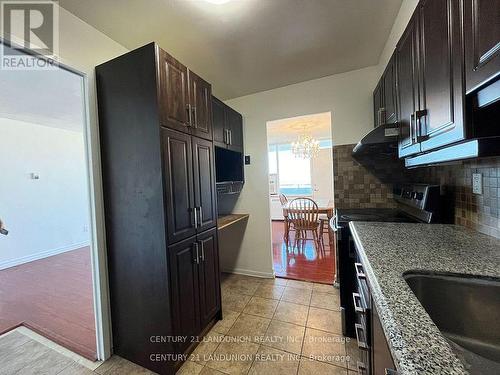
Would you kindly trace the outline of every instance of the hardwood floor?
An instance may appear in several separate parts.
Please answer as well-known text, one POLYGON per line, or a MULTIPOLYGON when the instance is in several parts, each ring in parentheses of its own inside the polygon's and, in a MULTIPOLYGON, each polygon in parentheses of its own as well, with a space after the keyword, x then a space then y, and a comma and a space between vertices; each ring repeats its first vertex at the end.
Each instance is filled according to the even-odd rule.
POLYGON ((0 271, 0 334, 11 330, 16 327, 23 325, 61 345, 91 360, 96 360, 96 339, 93 300, 92 277, 89 246, 79 249, 0 271))
POLYGON ((272 221, 272 235, 273 257, 274 268, 276 276, 285 278, 310 281, 329 284, 333 284, 335 270, 334 266, 335 262, 335 252, 329 248, 327 235, 326 234, 324 240, 325 246, 325 255, 318 254, 312 241, 307 241, 305 248, 303 253, 298 253, 297 249, 293 249, 293 232, 291 235, 291 244, 287 252, 286 246, 283 240, 284 229, 282 221, 272 221))

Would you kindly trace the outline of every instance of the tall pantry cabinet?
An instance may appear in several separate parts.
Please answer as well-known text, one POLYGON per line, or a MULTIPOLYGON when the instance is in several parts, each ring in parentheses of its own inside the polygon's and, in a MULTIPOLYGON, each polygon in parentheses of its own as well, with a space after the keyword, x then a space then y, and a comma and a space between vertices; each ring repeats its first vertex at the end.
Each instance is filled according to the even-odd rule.
POLYGON ((221 315, 221 301, 216 223, 217 219, 212 120, 212 104, 211 85, 195 74, 156 45, 152 43, 96 67, 103 176, 105 214, 113 337, 113 349, 116 354, 161 374, 173 374, 196 345, 197 337, 203 335, 221 315))

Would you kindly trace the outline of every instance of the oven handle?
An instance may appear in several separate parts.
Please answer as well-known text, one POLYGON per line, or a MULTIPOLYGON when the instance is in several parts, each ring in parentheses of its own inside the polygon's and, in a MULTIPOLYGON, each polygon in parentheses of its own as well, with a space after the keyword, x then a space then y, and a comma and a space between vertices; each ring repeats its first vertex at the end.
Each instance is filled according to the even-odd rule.
POLYGON ((361 298, 361 297, 359 293, 352 293, 354 306, 356 312, 359 312, 364 314, 366 310, 359 304, 358 306, 357 301, 359 300, 361 304, 361 298))
POLYGON ((359 331, 360 332, 361 330, 366 338, 366 332, 364 328, 361 324, 357 323, 355 325, 355 331, 359 349, 368 350, 368 346, 366 342, 367 341, 361 341, 359 337, 360 337, 359 331))
POLYGON ((366 279, 366 274, 364 273, 363 266, 361 263, 354 263, 355 270, 356 272, 356 276, 360 279, 366 279))

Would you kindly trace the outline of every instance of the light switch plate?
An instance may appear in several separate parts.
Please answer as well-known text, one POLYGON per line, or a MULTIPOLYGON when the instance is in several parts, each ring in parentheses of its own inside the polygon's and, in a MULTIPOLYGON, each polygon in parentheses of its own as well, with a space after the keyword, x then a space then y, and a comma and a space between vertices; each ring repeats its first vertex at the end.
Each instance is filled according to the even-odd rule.
POLYGON ((483 193, 482 184, 482 174, 478 173, 474 173, 472 176, 472 186, 473 194, 481 194, 483 193))

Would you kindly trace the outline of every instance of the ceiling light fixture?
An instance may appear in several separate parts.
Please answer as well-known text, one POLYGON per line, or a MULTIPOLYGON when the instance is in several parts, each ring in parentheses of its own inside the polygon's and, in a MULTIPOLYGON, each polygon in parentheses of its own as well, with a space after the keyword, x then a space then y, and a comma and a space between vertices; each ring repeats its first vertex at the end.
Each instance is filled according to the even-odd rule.
POLYGON ((310 135, 306 133, 306 125, 304 125, 304 130, 303 134, 299 136, 297 141, 292 143, 292 153, 296 158, 309 159, 316 157, 319 152, 320 147, 319 142, 310 135))

